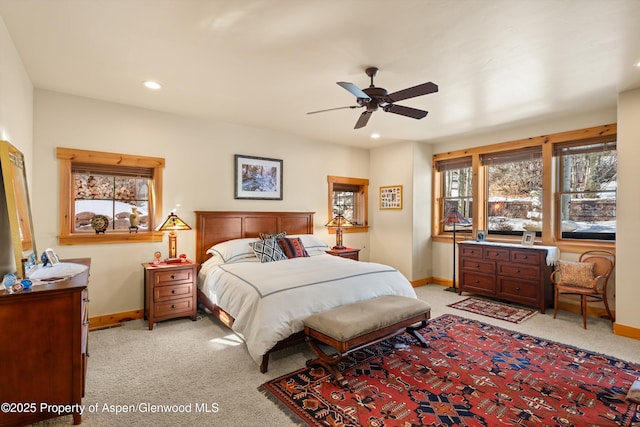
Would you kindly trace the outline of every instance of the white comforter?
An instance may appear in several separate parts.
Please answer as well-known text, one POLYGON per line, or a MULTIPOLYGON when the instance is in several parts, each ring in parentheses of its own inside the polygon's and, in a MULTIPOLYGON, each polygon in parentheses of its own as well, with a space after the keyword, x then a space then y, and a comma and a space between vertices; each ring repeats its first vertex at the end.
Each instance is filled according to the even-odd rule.
POLYGON ((244 338, 250 355, 257 363, 261 363, 262 356, 279 341, 303 329, 303 319, 312 313, 379 296, 393 294, 416 298, 416 294, 408 280, 394 268, 376 263, 360 262, 329 255, 320 255, 266 263, 254 262, 241 262, 217 265, 204 263, 199 275, 198 286, 209 299, 234 317, 233 330, 244 338))

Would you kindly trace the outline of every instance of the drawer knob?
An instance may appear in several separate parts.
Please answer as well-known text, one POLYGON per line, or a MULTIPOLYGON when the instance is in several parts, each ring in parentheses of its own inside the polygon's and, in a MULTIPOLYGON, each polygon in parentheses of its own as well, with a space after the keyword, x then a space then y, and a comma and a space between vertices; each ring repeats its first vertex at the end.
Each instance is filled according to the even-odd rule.
POLYGON ((515 289, 516 291, 520 291, 520 287, 516 287, 515 289))
POLYGON ((518 269, 516 269, 516 273, 520 273, 520 270, 518 269))
POLYGON ((524 254, 523 258, 526 259, 529 257, 525 255, 524 254))
POLYGON ((481 266, 478 264, 476 264, 476 268, 479 268, 481 266))
POLYGON ((175 278, 175 276, 173 275, 171 275, 171 279, 174 280, 175 278))
POLYGON ((176 307, 174 304, 172 305, 171 306, 172 309, 176 309, 176 307))
POLYGON ((476 285, 477 283, 481 283, 480 282, 479 280, 475 280, 476 285))
POLYGON ((175 288, 174 290, 171 291, 172 294, 175 294, 176 292, 175 288))

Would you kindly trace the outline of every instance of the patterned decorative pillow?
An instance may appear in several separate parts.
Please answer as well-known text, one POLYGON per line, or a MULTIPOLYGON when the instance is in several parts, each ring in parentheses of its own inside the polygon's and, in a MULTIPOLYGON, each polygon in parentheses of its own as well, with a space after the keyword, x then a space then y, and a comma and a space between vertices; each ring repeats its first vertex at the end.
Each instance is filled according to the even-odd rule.
POLYGON ((251 246, 256 256, 260 261, 261 263, 284 260, 288 259, 282 249, 279 245, 276 239, 269 239, 265 240, 257 241, 251 244, 251 246))
POLYGON ((559 260, 559 265, 561 284, 566 284, 588 288, 593 287, 594 271, 594 264, 586 262, 576 262, 559 260))
POLYGON ((289 238, 281 237, 277 239, 278 243, 287 257, 287 258, 310 257, 306 250, 300 238, 289 238))
POLYGON ((282 238, 286 237, 286 232, 282 232, 278 233, 271 234, 265 233, 259 233, 259 236, 261 240, 275 239, 282 238))

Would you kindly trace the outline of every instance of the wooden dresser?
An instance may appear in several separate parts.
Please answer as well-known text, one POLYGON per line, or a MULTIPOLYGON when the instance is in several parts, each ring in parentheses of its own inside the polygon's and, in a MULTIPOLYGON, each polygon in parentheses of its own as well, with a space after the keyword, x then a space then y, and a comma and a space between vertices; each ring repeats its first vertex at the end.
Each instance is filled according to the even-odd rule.
MULTIPOLYGON (((0 290, 0 358, 3 364, 0 374, 0 402, 3 406, 0 411, 0 426, 22 426, 60 415, 73 414, 74 424, 81 424, 81 416, 78 410, 84 395, 88 353, 88 286, 89 268, 83 272, 67 280, 51 284, 37 285, 20 293, 8 294, 4 289, 0 290), (48 405, 67 405, 57 408, 48 405), (63 413, 55 413, 60 409, 64 409, 63 413)), ((78 263, 90 266, 90 258, 63 261, 78 263)))
POLYGON ((545 313, 545 308, 553 306, 553 289, 550 277, 553 270, 553 265, 548 265, 546 259, 549 248, 536 246, 527 246, 512 244, 498 244, 490 242, 469 242, 459 242, 459 266, 460 272, 459 293, 466 292, 482 295, 537 308, 541 313, 545 313))

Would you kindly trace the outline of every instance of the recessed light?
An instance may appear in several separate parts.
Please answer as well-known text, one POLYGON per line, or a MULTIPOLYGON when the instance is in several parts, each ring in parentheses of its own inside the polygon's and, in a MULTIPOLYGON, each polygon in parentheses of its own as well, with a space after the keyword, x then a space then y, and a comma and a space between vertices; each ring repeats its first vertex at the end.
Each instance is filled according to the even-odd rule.
POLYGON ((633 64, 633 65, 638 68, 640 68, 640 61, 637 62, 633 64))
POLYGON ((371 138, 374 139, 379 139, 381 135, 378 133, 373 133, 372 135, 371 133, 371 138))
POLYGON ((146 81, 143 83, 145 87, 149 89, 158 90, 162 88, 162 87, 158 82, 152 81, 146 81))

